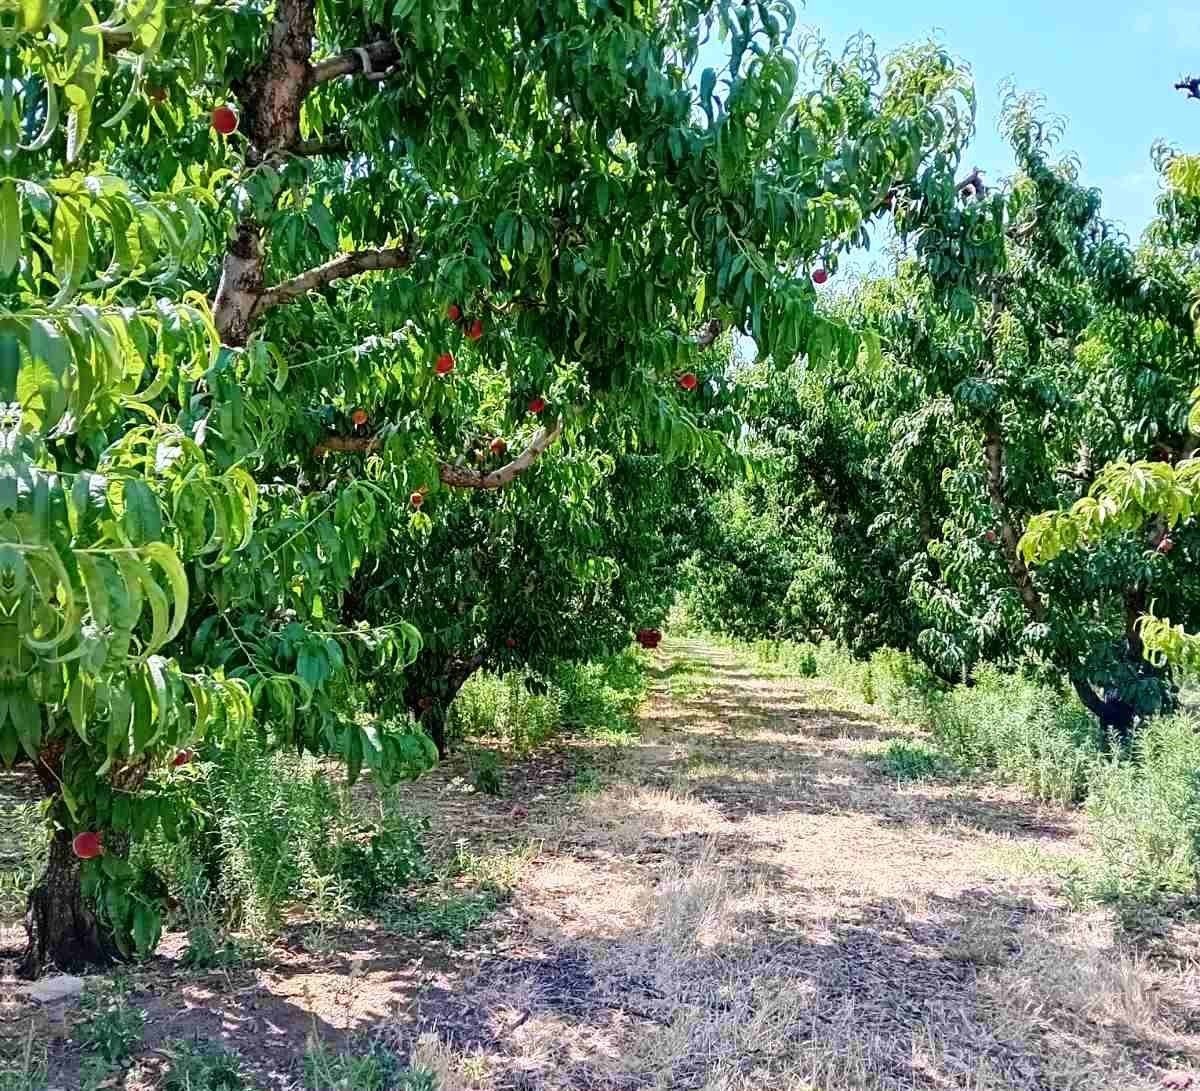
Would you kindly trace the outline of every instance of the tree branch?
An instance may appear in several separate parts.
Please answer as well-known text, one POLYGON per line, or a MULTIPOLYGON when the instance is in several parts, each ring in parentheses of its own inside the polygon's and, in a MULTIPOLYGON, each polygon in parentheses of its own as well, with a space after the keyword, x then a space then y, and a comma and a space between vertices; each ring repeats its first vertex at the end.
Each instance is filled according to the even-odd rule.
POLYGON ((335 136, 322 140, 300 140, 291 148, 283 149, 286 154, 298 157, 311 157, 328 155, 343 156, 350 150, 343 136, 335 136))
POLYGON ((325 286, 337 280, 354 276, 370 271, 404 268, 411 263, 411 254, 407 247, 394 247, 346 253, 262 292, 253 308, 255 317, 274 307, 291 301, 311 291, 325 286))
POLYGON ((1002 547, 1009 572, 1023 604, 1034 621, 1043 622, 1046 616, 1045 605, 1034 583, 1029 569, 1021 556, 1018 546, 1020 536, 1009 512, 1004 491, 1004 442, 999 430, 990 430, 983 439, 988 497, 994 516, 998 522, 1002 547))
POLYGON ((310 83, 314 86, 348 75, 364 72, 369 75, 380 75, 400 59, 400 48, 391 40, 382 40, 346 51, 333 57, 313 64, 311 68, 310 83), (368 65, 364 68, 364 53, 368 65))
MULTIPOLYGON (((442 463, 439 472, 440 481, 449 487, 488 490, 495 490, 505 487, 530 468, 561 434, 563 425, 561 420, 551 427, 544 426, 537 431, 523 451, 501 468, 488 472, 442 463)), ((363 437, 331 436, 314 446, 314 455, 330 452, 369 453, 382 448, 383 440, 379 437, 363 437)))
POLYGON ((550 427, 543 427, 538 430, 524 450, 515 458, 499 469, 486 473, 465 467, 454 466, 442 463, 439 475, 442 483, 452 487, 492 490, 504 487, 530 468, 547 448, 552 445, 562 432, 562 420, 550 427))

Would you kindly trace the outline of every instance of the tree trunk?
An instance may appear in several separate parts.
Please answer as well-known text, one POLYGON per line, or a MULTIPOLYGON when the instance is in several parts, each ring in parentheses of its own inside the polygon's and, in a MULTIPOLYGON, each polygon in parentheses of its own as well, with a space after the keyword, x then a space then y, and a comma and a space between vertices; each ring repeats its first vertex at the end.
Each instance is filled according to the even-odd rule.
MULTIPOLYGON (((29 895, 25 920, 27 943, 19 968, 22 977, 35 978, 50 964, 63 972, 108 965, 125 959, 109 930, 86 903, 81 888, 81 861, 74 855, 70 830, 60 827, 51 839, 45 870, 29 895)), ((58 794, 68 742, 59 737, 43 746, 32 766, 45 794, 49 798, 58 794)), ((112 774, 112 784, 123 791, 134 792, 143 784, 149 764, 143 760, 112 774)), ((129 834, 105 831, 105 852, 125 857, 129 847, 129 834)), ((62 809, 61 800, 54 805, 62 809)), ((65 813, 58 816, 65 821, 65 813)))
POLYGON ((477 670, 481 668, 486 660, 486 653, 480 652, 466 659, 454 657, 446 661, 438 675, 425 685, 414 685, 406 691, 406 702, 412 715, 434 742, 440 758, 444 759, 449 756, 450 747, 446 729, 449 708, 462 687, 477 670))
POLYGON ((221 276, 213 306, 214 323, 224 345, 231 347, 241 347, 247 343, 251 333, 255 309, 264 289, 263 257, 260 227, 248 219, 239 224, 235 239, 230 243, 223 260, 221 276))
POLYGON ((20 966, 21 977, 34 979, 50 964, 63 972, 108 965, 120 960, 120 952, 83 899, 80 884, 80 861, 73 855, 69 831, 59 830, 52 840, 46 869, 30 894, 25 922, 29 942, 20 966))

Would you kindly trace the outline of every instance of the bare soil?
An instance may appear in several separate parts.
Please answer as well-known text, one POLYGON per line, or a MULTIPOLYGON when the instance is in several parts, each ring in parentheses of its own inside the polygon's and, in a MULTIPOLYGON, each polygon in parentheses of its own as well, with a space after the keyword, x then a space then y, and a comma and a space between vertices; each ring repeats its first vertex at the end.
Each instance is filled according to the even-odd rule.
MULTIPOLYGON (((253 961, 205 974, 182 968, 182 938, 169 936, 156 960, 132 973, 129 1001, 149 1013, 145 1049, 115 1088, 150 1089, 161 1084, 171 1040, 210 1039, 237 1051, 262 1089, 301 1088, 301 1056, 312 1039, 338 1050, 379 1039, 437 1074, 441 1091, 590 1091, 652 1089, 827 1091, 1147 1089, 1200 1072, 1200 966, 1194 929, 1159 922, 1133 935, 1102 910, 1070 906, 1061 876, 1089 850, 1079 812, 1032 803, 1016 791, 973 783, 895 782, 876 759, 890 740, 909 733, 821 682, 768 677, 725 649, 677 640, 656 653, 655 684, 637 743, 621 748, 565 743, 508 766, 501 800, 463 791, 463 763, 450 762, 413 787, 410 806, 431 818, 440 854, 468 851, 505 878, 508 895, 463 944, 402 938, 377 923, 317 926, 301 917, 253 961), (680 687, 679 668, 699 662, 703 684, 680 687), (581 795, 580 769, 598 770, 600 790, 581 795)), ((53 1036, 51 1085, 78 1087, 77 1010, 45 1010, 41 1027, 53 1036)))

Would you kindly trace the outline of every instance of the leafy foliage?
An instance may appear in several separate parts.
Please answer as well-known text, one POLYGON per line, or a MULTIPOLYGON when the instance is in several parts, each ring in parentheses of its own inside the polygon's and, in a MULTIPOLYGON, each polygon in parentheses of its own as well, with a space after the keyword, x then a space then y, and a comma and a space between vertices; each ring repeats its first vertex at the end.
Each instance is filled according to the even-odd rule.
POLYGON ((1179 237, 1181 210, 1170 205, 1135 250, 1101 218, 1099 195, 1081 184, 1074 161, 1051 159, 1059 128, 1034 99, 1012 95, 1003 121, 1018 167, 1013 177, 993 188, 974 172, 956 181, 946 171, 897 189, 892 208, 908 247, 891 276, 858 285, 830 306, 847 325, 878 331, 880 351, 864 350, 844 368, 797 367, 791 375, 759 369, 747 411, 766 472, 715 501, 708 540, 696 558, 690 606, 708 625, 741 635, 837 640, 864 656, 885 645, 910 650, 945 682, 969 679, 984 662, 1068 680, 1105 726, 1125 738, 1137 721, 1172 704, 1175 692, 1161 662, 1146 663, 1143 649, 1180 641, 1161 625, 1137 623, 1152 600, 1175 623, 1192 624, 1200 589, 1194 582, 1189 426, 1179 412, 1200 360, 1187 311, 1196 276, 1194 251, 1179 237))

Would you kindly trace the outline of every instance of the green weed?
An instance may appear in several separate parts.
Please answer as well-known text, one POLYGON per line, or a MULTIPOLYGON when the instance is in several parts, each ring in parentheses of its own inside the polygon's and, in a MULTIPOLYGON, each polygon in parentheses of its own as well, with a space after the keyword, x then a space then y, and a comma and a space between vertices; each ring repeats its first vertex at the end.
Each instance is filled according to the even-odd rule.
POLYGON ((472 783, 477 791, 493 796, 500 796, 503 791, 503 775, 498 757, 494 752, 486 750, 476 750, 469 755, 472 783))
POLYGON ((600 792, 602 785, 600 774, 594 767, 586 767, 577 771, 571 783, 571 790, 574 795, 594 795, 600 792))
POLYGON ((408 1068, 394 1052, 377 1043, 370 1044, 361 1054, 350 1052, 333 1052, 319 1042, 313 1042, 304 1056, 304 1087, 309 1091, 438 1091, 432 1074, 423 1070, 408 1068))
MULTIPOLYGON (((0 1091, 43 1091, 48 1087, 46 1043, 38 1033, 35 1020, 30 1018, 23 1042, 16 1042, 14 1034, 7 1044, 12 1046, 11 1054, 6 1051, 0 1066, 0 1091)), ((16 1027, 12 1026, 9 1031, 15 1031, 16 1027)))
POLYGON ((158 836, 147 838, 137 849, 166 876, 181 905, 182 923, 192 937, 188 959, 195 965, 229 965, 245 957, 225 939, 234 931, 260 937, 275 930, 288 907, 301 902, 319 919, 340 920, 369 909, 376 900, 428 876, 424 845, 426 822, 404 815, 401 795, 381 789, 376 816, 364 819, 344 784, 330 778, 314 758, 269 752, 262 741, 249 736, 225 751, 206 754, 189 789, 196 801, 196 816, 182 827, 177 841, 158 836))
POLYGON ((1074 700, 1042 684, 986 666, 978 670, 974 687, 956 687, 930 705, 930 725, 937 742, 950 757, 964 767, 996 771, 1004 779, 1022 786, 1037 798, 1063 803, 1079 801, 1084 797, 1100 756, 1099 734, 1089 714, 1074 700))
POLYGON ((395 906, 381 917, 381 924, 394 933, 411 938, 444 940, 455 946, 459 945, 495 911, 501 900, 501 893, 493 888, 469 894, 452 894, 395 906))
POLYGON ((953 772, 953 767, 945 756, 918 742, 907 740, 893 740, 878 759, 889 776, 899 781, 916 780, 927 780, 943 777, 953 772))
POLYGON ((1105 900, 1151 900, 1170 895, 1194 894, 1200 881, 1200 735, 1193 717, 1177 716, 1158 719, 1145 726, 1135 742, 1133 760, 1108 760, 1095 768, 1087 808, 1100 860, 1095 892, 1105 900))
POLYGON ((80 1005, 84 1019, 77 1029, 79 1040, 89 1055, 112 1066, 124 1064, 143 1041, 145 1022, 145 1012, 131 1005, 126 996, 113 990, 87 990, 80 1005))
POLYGON ((503 891, 512 890, 517 884, 521 875, 538 852, 539 846, 532 842, 522 847, 503 852, 480 854, 471 852, 461 840, 456 846, 456 853, 450 869, 450 877, 471 879, 476 883, 503 891))
POLYGON ((85 990, 81 1002, 82 1021, 76 1027, 76 1035, 83 1049, 85 1058, 80 1071, 81 1088, 87 1091, 110 1085, 112 1075, 126 1066, 144 1040, 145 1012, 129 1004, 123 981, 117 980, 85 990))
POLYGON ((633 734, 637 730, 636 713, 646 691, 646 657, 632 650, 589 663, 562 662, 554 665, 546 674, 524 671, 500 675, 480 671, 463 686, 450 709, 450 730, 457 738, 495 738, 512 746, 519 754, 527 751, 561 732, 570 731, 596 738, 633 734))
POLYGON ((220 1046, 197 1043, 170 1044, 166 1050, 169 1061, 169 1068, 160 1086, 161 1091, 248 1091, 250 1086, 243 1075, 238 1057, 220 1046))
POLYGON ((463 686, 451 707, 450 730, 454 737, 468 739, 486 737, 506 741, 519 753, 524 753, 540 744, 559 730, 562 722, 560 696, 553 691, 538 693, 533 690, 546 688, 538 676, 530 672, 515 671, 503 676, 480 671, 463 686))
POLYGON ((646 658, 640 653, 631 650, 590 663, 562 663, 552 672, 551 685, 560 695, 562 727, 592 737, 634 735, 638 732, 637 713, 646 692, 646 658))

